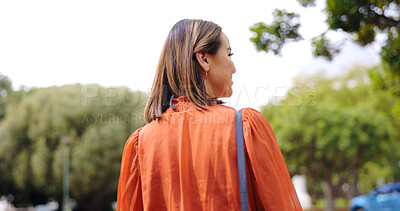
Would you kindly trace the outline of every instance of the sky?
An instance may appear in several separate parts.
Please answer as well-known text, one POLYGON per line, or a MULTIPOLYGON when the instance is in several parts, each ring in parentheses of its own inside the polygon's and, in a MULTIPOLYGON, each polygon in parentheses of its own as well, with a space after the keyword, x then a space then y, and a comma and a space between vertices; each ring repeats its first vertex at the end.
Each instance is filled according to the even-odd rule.
MULTIPOLYGON (((0 72, 12 79, 14 90, 24 86, 29 88, 34 87, 60 86, 73 83, 90 84, 94 83, 109 87, 125 86, 132 90, 149 91, 152 84, 159 56, 164 42, 169 31, 176 22, 183 19, 201 19, 215 22, 222 27, 223 32, 227 35, 234 54, 232 58, 237 70, 233 77, 233 96, 222 99, 230 106, 237 108, 249 107, 257 109, 274 99, 283 97, 292 83, 293 77, 300 74, 309 74, 324 69, 330 74, 340 74, 356 65, 373 66, 380 62, 378 51, 379 41, 367 48, 362 48, 350 43, 346 44, 342 52, 331 62, 312 57, 310 39, 327 30, 326 16, 322 11, 325 1, 317 0, 317 7, 304 9, 295 0, 265 1, 229 1, 225 0, 181 1, 176 0, 160 1, 128 1, 80 0, 60 1, 56 0, 46 1, 0 1, 0 72), (258 22, 270 23, 273 19, 272 11, 276 8, 299 12, 302 25, 300 31, 305 40, 287 45, 282 49, 282 56, 276 56, 271 53, 257 52, 249 39, 252 35, 249 27, 258 22)), ((340 33, 331 33, 330 37, 337 40, 344 35, 340 33)))

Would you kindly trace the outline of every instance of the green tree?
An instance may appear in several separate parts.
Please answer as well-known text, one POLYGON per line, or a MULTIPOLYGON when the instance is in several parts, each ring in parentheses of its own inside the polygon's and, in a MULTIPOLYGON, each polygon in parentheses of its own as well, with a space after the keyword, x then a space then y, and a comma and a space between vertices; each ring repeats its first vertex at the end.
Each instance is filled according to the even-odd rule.
POLYGON ((5 112, 6 101, 7 97, 12 91, 12 83, 10 79, 6 76, 0 73, 0 121, 4 118, 5 112))
POLYGON ((59 137, 67 135, 73 138, 70 153, 71 165, 70 182, 71 196, 77 200, 79 210, 109 210, 112 201, 115 201, 120 161, 124 144, 130 134, 136 129, 144 124, 142 113, 147 96, 143 93, 130 91, 127 87, 106 88, 96 85, 83 85, 78 84, 58 87, 52 87, 34 90, 18 97, 7 103, 6 116, 0 123, 0 173, 2 182, 8 184, 0 187, 0 195, 10 193, 14 194, 16 205, 22 205, 44 203, 50 198, 55 198, 61 202, 62 186, 62 145, 59 137))
MULTIPOLYGON (((339 52, 341 47, 338 43, 334 44, 326 37, 326 33, 330 31, 340 31, 352 35, 352 41, 362 46, 365 46, 373 42, 378 34, 382 34, 387 37, 386 42, 381 50, 381 55, 383 63, 389 67, 388 71, 392 72, 396 77, 400 77, 400 40, 399 31, 400 33, 400 22, 399 18, 400 0, 326 0, 326 5, 325 12, 327 16, 327 22, 329 29, 325 32, 312 39, 312 45, 315 56, 321 56, 331 60, 339 52)), ((282 10, 274 10, 274 19, 271 24, 267 24, 260 22, 253 25, 250 30, 254 32, 254 36, 250 39, 255 45, 257 50, 268 52, 272 51, 275 55, 279 54, 285 43, 292 41, 297 41, 301 36, 298 32, 300 25, 298 20, 299 15, 295 13, 282 10)), ((315 6, 316 0, 297 0, 302 6, 306 7, 315 6)))
POLYGON ((274 55, 279 55, 282 47, 286 42, 293 41, 297 41, 302 39, 302 38, 298 31, 300 26, 299 15, 294 13, 288 12, 285 10, 281 10, 275 9, 273 13, 275 18, 271 25, 267 25, 261 22, 256 24, 252 27, 251 26, 251 31, 255 32, 256 36, 250 39, 255 45, 257 50, 262 51, 273 51, 274 55))
POLYGON ((393 121, 383 109, 391 106, 396 102, 382 92, 377 93, 366 82, 368 78, 366 72, 354 71, 343 77, 331 79, 318 75, 302 78, 298 78, 294 86, 288 92, 287 96, 277 105, 270 104, 263 109, 263 113, 271 123, 274 129, 281 148, 291 173, 305 173, 312 181, 321 181, 322 189, 327 205, 326 210, 334 210, 334 199, 340 194, 342 185, 346 183, 352 184, 353 190, 353 195, 357 193, 357 187, 359 171, 367 163, 372 161, 380 165, 384 165, 383 157, 388 157, 387 153, 394 153, 391 149, 396 142, 394 136, 394 126, 393 121))

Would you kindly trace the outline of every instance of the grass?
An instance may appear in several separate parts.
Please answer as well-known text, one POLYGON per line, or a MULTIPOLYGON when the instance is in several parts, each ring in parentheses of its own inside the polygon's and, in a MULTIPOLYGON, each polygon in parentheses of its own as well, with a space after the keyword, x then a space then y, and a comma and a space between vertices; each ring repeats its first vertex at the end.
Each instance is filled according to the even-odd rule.
MULTIPOLYGON (((347 199, 343 198, 339 198, 335 200, 335 210, 338 211, 349 211, 349 202, 347 199)), ((324 199, 319 199, 314 202, 312 208, 304 211, 323 211, 325 208, 326 204, 324 199)))

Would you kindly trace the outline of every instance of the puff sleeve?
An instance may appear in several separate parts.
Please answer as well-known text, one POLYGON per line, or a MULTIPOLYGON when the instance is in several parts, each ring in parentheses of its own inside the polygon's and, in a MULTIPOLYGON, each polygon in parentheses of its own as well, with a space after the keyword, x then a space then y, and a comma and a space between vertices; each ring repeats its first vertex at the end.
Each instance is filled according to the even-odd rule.
POLYGON ((288 210, 302 210, 295 190, 278 144, 272 129, 266 118, 259 112, 253 109, 247 108, 243 110, 243 133, 245 142, 246 160, 248 175, 247 181, 253 185, 248 186, 249 198, 255 202, 250 202, 251 209, 252 210, 277 210, 281 211, 288 210))
POLYGON ((120 174, 118 186, 117 201, 117 211, 139 210, 143 210, 140 169, 139 162, 138 150, 139 138, 139 133, 142 128, 139 128, 130 136, 126 143, 124 148, 122 157, 120 174))

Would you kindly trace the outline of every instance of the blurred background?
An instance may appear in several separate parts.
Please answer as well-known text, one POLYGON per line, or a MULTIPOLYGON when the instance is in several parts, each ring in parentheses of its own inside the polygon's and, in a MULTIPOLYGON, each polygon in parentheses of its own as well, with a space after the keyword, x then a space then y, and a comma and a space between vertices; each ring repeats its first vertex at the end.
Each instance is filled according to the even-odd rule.
POLYGON ((375 187, 400 180, 400 41, 400 0, 296 0, 235 2, 231 1, 93 1, 0 1, 0 210, 114 210, 122 150, 129 135, 144 124, 143 112, 152 83, 159 55, 168 32, 177 21, 184 19, 201 19, 216 22, 229 38, 237 71, 233 76, 233 96, 225 99, 226 105, 236 108, 250 107, 261 111, 269 121, 274 131, 301 201, 305 210, 347 210, 355 208, 353 197, 368 193, 375 187))

